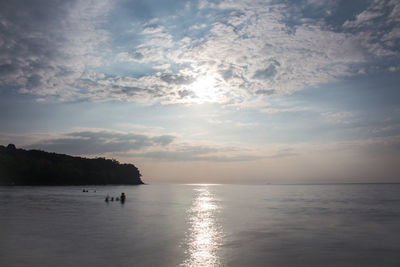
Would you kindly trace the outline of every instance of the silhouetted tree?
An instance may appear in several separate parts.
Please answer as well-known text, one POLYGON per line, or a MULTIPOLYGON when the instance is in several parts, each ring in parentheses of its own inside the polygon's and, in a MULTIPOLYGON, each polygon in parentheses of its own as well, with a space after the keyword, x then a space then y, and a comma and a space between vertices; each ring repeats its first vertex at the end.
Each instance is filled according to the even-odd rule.
POLYGON ((9 144, 7 147, 8 150, 15 150, 16 148, 17 147, 13 144, 9 144))

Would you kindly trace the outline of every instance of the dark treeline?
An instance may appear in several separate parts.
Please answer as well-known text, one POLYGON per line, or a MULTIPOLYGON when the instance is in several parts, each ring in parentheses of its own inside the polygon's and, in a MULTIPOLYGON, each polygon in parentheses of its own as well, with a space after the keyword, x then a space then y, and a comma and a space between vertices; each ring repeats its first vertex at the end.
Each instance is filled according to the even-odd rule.
POLYGON ((11 144, 6 147, 0 145, 0 185, 86 185, 127 184, 131 185, 144 184, 140 179, 141 175, 137 167, 131 164, 120 164, 117 160, 101 158, 90 159, 36 150, 30 150, 18 149, 11 144))

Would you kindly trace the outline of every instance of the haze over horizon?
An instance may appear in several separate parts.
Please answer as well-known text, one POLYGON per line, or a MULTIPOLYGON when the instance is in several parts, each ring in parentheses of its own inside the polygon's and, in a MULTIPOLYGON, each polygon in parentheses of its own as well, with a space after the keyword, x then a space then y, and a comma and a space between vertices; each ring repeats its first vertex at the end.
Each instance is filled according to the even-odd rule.
POLYGON ((151 0, 83 1, 16 0, 0 2, 0 145, 14 144, 18 147, 89 157, 105 157, 135 164, 140 169, 145 183, 281 183, 400 182, 400 2, 393 0, 355 1, 277 0, 261 1, 209 0, 189 1, 151 0))

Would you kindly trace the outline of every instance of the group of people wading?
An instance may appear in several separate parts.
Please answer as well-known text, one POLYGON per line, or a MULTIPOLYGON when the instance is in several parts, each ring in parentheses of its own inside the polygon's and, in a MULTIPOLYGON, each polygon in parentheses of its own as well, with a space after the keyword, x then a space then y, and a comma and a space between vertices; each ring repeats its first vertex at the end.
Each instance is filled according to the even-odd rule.
POLYGON ((126 198, 125 193, 122 192, 120 196, 118 197, 111 197, 108 195, 106 196, 105 201, 105 202, 114 201, 114 200, 117 201, 121 201, 119 202, 124 203, 126 198))

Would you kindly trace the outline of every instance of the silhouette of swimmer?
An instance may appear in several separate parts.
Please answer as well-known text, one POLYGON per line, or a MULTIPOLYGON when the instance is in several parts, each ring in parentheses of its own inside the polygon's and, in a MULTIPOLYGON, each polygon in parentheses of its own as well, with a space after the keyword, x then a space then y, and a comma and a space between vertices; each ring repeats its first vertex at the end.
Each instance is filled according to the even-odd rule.
MULTIPOLYGON (((115 201, 121 201, 119 202, 124 203, 126 198, 126 197, 125 193, 121 193, 121 196, 119 197, 115 197, 115 201)), ((108 194, 105 199, 105 202, 114 201, 114 197, 110 197, 108 194)))

